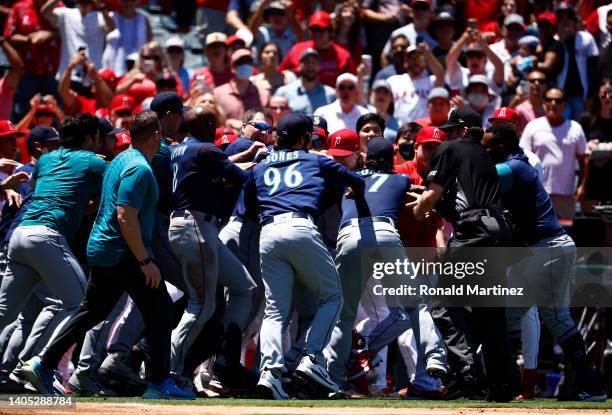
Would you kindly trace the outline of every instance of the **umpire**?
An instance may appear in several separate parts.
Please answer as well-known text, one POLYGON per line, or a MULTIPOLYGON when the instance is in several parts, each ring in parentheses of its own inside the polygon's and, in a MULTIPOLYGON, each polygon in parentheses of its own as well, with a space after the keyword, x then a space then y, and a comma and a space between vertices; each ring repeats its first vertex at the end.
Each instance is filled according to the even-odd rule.
MULTIPOLYGON (((451 261, 464 260, 471 250, 465 247, 491 247, 507 245, 510 241, 508 227, 501 213, 501 194, 495 165, 479 144, 483 134, 481 118, 476 112, 467 107, 452 112, 446 125, 442 126, 454 140, 441 143, 431 159, 431 170, 426 180, 427 189, 421 196, 414 207, 415 218, 422 220, 434 207, 453 227, 453 235, 449 241, 446 259, 451 261)), ((487 380, 486 399, 492 401, 509 401, 513 399, 513 392, 510 383, 515 370, 507 341, 505 309, 501 307, 472 307, 471 319, 465 303, 457 307, 437 307, 434 311, 436 322, 444 337, 448 348, 449 363, 456 376, 455 388, 449 385, 449 398, 464 396, 475 398, 483 391, 482 382, 478 378, 482 377, 476 353, 478 342, 482 343, 487 380)), ((498 262, 490 260, 486 267, 488 284, 492 278, 501 279, 506 277, 504 265, 494 266, 498 262)))

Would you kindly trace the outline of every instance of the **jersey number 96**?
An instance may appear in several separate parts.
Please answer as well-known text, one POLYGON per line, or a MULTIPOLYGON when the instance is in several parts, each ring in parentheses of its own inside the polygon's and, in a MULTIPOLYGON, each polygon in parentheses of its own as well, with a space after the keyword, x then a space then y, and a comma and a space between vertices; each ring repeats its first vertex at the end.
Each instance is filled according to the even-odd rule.
POLYGON ((265 170, 263 178, 265 184, 271 187, 268 195, 272 195, 277 192, 281 185, 291 188, 295 188, 301 184, 303 180, 303 176, 297 169, 299 162, 289 166, 284 172, 277 168, 271 167, 265 170))

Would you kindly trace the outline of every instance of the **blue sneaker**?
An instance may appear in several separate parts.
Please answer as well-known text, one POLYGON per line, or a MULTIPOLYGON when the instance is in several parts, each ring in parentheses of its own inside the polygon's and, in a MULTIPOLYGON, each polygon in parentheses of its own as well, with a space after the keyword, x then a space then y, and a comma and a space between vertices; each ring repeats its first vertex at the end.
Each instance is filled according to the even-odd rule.
POLYGON ((43 369, 41 365, 41 361, 40 357, 36 356, 26 362, 18 369, 14 371, 15 375, 21 380, 30 383, 40 394, 55 396, 61 396, 66 394, 62 386, 61 389, 53 386, 56 380, 53 372, 48 372, 43 369))
POLYGON ((171 378, 166 378, 161 384, 157 385, 148 382, 148 387, 146 391, 142 396, 143 399, 153 399, 176 400, 193 400, 196 396, 194 392, 184 390, 177 386, 171 378))

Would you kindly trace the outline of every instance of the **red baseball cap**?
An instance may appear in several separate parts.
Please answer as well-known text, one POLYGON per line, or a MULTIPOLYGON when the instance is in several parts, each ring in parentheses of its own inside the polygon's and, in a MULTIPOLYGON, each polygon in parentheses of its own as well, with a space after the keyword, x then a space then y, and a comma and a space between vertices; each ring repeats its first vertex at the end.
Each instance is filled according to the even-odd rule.
POLYGON ((326 29, 331 27, 332 23, 331 22, 331 18, 330 14, 324 11, 317 11, 310 16, 308 23, 308 28, 314 27, 318 27, 326 29))
POLYGON ((114 86, 117 84, 118 80, 117 76, 114 71, 109 68, 105 68, 101 70, 98 73, 103 80, 107 82, 110 86, 114 86))
POLYGON ((26 135, 24 132, 16 130, 16 129, 13 123, 9 120, 0 120, 0 137, 4 137, 13 135, 16 137, 22 137, 26 135))
POLYGON ((328 155, 342 157, 349 156, 360 149, 360 140, 358 135, 355 131, 347 129, 342 129, 333 133, 330 137, 330 148, 327 152, 328 155))
POLYGON ((215 133, 215 137, 214 144, 219 147, 222 145, 230 144, 236 141, 238 137, 232 129, 223 127, 221 127, 216 129, 215 133))
POLYGON ((127 110, 134 111, 135 105, 135 101, 133 97, 126 94, 119 94, 114 97, 111 103, 111 110, 118 111, 127 110))
POLYGON ((440 143, 447 140, 447 135, 441 130, 437 127, 432 126, 428 126, 420 130, 416 137, 416 143, 435 142, 440 143))
POLYGON ((553 26, 557 26, 557 18, 554 12, 543 12, 539 14, 538 13, 537 19, 538 23, 540 21, 545 21, 549 23, 553 26))
POLYGON ((507 121, 516 126, 518 125, 518 117, 517 113, 513 108, 507 107, 501 107, 496 110, 491 118, 487 119, 490 122, 497 120, 502 120, 507 121))
POLYGON ((229 46, 238 41, 242 42, 246 44, 246 42, 240 37, 234 34, 234 35, 229 36, 226 41, 226 45, 229 46))
POLYGON ((117 141, 115 145, 115 149, 117 153, 123 151, 129 147, 131 143, 131 138, 130 136, 126 131, 115 134, 117 141))

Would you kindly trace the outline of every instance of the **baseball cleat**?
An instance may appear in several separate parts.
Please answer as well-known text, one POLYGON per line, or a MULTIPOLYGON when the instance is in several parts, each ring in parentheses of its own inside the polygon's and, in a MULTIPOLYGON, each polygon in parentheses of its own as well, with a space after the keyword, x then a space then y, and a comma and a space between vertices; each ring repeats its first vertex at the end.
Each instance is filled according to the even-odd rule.
POLYGON ((427 375, 433 378, 437 379, 441 379, 445 378, 448 372, 448 371, 445 364, 435 361, 431 362, 428 362, 426 369, 426 371, 427 375))
POLYGON ((70 378, 67 385, 72 394, 80 396, 110 397, 116 397, 118 393, 104 386, 93 376, 91 374, 82 372, 77 369, 70 378))
POLYGON ((157 385, 148 382, 148 387, 146 391, 142 396, 143 399, 153 399, 176 400, 194 400, 196 397, 194 392, 187 391, 182 389, 178 386, 175 383, 171 378, 166 378, 161 384, 157 385))
POLYGON ((284 400, 289 399, 289 395, 283 389, 281 380, 275 376, 270 370, 266 370, 264 369, 261 373, 261 375, 256 387, 256 390, 260 397, 267 399, 284 400))
POLYGON ((14 371, 15 376, 22 381, 31 384, 36 390, 38 392, 45 395, 58 396, 65 395, 66 393, 62 386, 60 390, 56 384, 56 379, 54 373, 45 371, 42 367, 40 357, 36 356, 26 362, 18 369, 14 371))
POLYGON ((331 378, 326 368, 314 361, 309 355, 303 357, 299 365, 296 370, 296 375, 307 380, 312 381, 334 393, 339 391, 340 389, 336 383, 331 378))
POLYGON ((119 392, 123 396, 138 396, 143 394, 147 388, 147 383, 135 373, 130 364, 130 355, 127 353, 113 352, 108 354, 99 369, 98 375, 103 384, 115 391, 119 392))

